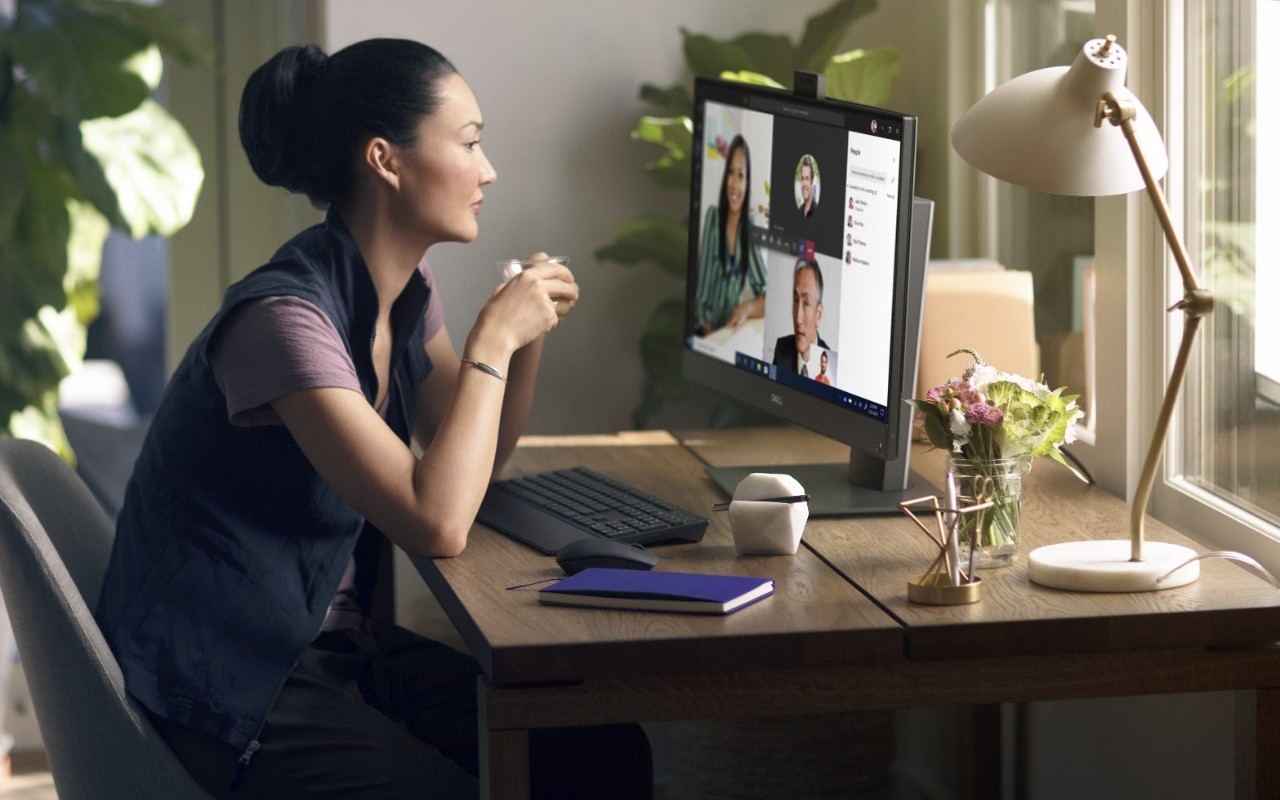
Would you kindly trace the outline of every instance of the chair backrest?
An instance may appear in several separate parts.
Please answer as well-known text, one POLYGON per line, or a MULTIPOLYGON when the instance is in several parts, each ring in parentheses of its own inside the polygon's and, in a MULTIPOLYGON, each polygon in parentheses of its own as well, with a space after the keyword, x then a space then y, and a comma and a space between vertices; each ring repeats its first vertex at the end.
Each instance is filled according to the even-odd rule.
POLYGON ((113 525, 76 473, 47 447, 27 440, 0 439, 0 584, 12 623, 58 795, 64 798, 204 798, 209 796, 194 782, 126 692, 122 674, 93 617, 113 540, 113 525))

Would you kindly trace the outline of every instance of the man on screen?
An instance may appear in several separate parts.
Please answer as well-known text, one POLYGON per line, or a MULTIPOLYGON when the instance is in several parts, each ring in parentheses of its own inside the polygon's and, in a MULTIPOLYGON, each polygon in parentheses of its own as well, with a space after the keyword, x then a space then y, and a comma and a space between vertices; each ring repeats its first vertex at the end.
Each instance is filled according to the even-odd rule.
POLYGON ((797 260, 794 276, 792 312, 794 334, 777 338, 772 364, 807 377, 817 375, 820 355, 828 349, 828 344, 819 337, 818 329, 822 316, 823 280, 821 270, 815 260, 802 257, 797 260))
POLYGON ((810 217, 815 213, 817 205, 817 198, 815 188, 815 165, 812 156, 806 154, 801 159, 799 168, 800 196, 799 209, 803 217, 810 217))

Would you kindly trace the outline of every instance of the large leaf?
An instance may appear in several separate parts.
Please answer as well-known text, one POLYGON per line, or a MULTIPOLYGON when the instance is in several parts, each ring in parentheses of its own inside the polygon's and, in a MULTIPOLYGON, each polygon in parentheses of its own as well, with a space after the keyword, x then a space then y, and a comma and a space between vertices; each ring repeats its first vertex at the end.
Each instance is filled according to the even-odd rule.
POLYGON ((60 381, 82 362, 85 345, 85 331, 70 310, 59 312, 46 305, 35 315, 23 322, 12 341, 8 341, 0 360, 0 385, 4 385, 11 407, 0 408, 0 413, 8 414, 19 410, 49 391, 57 389, 60 381))
POLYGON ((876 0, 840 0, 827 10, 808 19, 798 49, 797 68, 817 72, 823 72, 828 62, 836 52, 841 41, 852 24, 858 19, 874 10, 877 6, 876 0))
POLYGON ((110 226, 106 218, 91 205, 81 201, 71 201, 67 207, 71 228, 67 244, 67 258, 68 268, 63 281, 69 308, 80 325, 87 326, 99 314, 99 277, 104 246, 110 231, 110 226))
POLYGON ((655 185, 667 189, 680 189, 687 190, 691 182, 691 164, 685 154, 672 152, 667 154, 645 166, 648 175, 655 185))
POLYGON ((643 141, 658 144, 669 150, 687 154, 692 144, 692 120, 688 117, 660 117, 646 116, 641 118, 632 134, 633 138, 643 141))
POLYGON ((116 193, 108 181, 102 165, 97 158, 86 150, 80 124, 57 121, 55 134, 49 140, 55 147, 57 160, 68 173, 71 179, 79 188, 86 199, 117 228, 126 229, 128 225, 121 213, 116 193))
POLYGON ((145 35, 115 18, 57 0, 23 0, 18 5, 18 15, 9 39, 15 60, 31 76, 40 93, 61 117, 72 121, 127 113, 138 106, 152 91, 139 71, 141 57, 150 45, 145 35))
POLYGON ((676 86, 665 89, 649 84, 642 84, 639 97, 664 112, 666 117, 688 117, 692 116, 693 106, 692 99, 687 89, 682 86, 676 86))
POLYGON ((733 43, 747 55, 754 71, 770 76, 785 85, 791 85, 797 61, 796 46, 785 36, 760 33, 748 33, 735 39, 733 43))
POLYGON ((185 63, 202 66, 212 66, 216 54, 212 44, 194 27, 174 21, 164 6, 114 0, 81 0, 82 4, 95 10, 115 17, 122 22, 142 32, 166 53, 185 63))
POLYGON ((120 214, 128 232, 136 238, 151 234, 172 235, 190 221, 204 176, 199 153, 184 129, 168 112, 151 100, 146 100, 134 111, 121 117, 90 120, 80 124, 85 148, 101 165, 107 181, 116 192, 120 214))
POLYGON ((0 187, 4 188, 0 192, 0 242, 6 241, 10 237, 26 195, 28 182, 27 168, 19 150, 11 143, 6 127, 0 126, 0 187))
POLYGON ((833 58, 825 73, 828 97, 875 106, 883 106, 887 104, 900 69, 900 54, 892 48, 878 48, 871 50, 854 50, 839 55, 833 58))
POLYGON ((614 223, 614 242, 595 251, 595 257, 600 260, 632 265, 643 263, 653 263, 675 277, 683 279, 686 273, 688 254, 687 221, 663 215, 645 215, 614 223))
POLYGON ((721 79, 730 81, 767 86, 774 88, 787 88, 777 81, 767 75, 752 71, 738 71, 736 72, 725 72, 720 75, 721 79))
POLYGON ((633 138, 662 146, 666 152, 660 157, 645 166, 652 180, 661 187, 687 189, 691 181, 691 167, 688 156, 692 143, 692 120, 687 117, 662 118, 646 116, 641 119, 632 134, 633 138))
POLYGON ((33 403, 13 413, 8 419, 8 432, 17 438, 33 440, 46 445, 71 465, 75 466, 75 458, 57 412, 58 391, 54 389, 43 394, 33 403))
POLYGON ((684 28, 679 29, 684 40, 683 49, 687 64, 695 75, 706 76, 713 76, 727 70, 748 70, 754 67, 750 56, 742 47, 735 43, 716 40, 704 34, 693 34, 684 28))
POLYGON ((66 242, 70 231, 70 223, 67 212, 68 187, 58 174, 36 164, 28 173, 28 182, 12 224, 10 237, 0 240, 0 318, 6 331, 14 330, 45 304, 60 309, 66 304, 63 277, 67 268, 66 242))
MULTIPOLYGON (((0 405, 0 418, 6 418, 53 388, 82 361, 85 347, 85 324, 97 314, 98 292, 97 275, 108 227, 104 218, 84 202, 65 200, 61 219, 66 221, 68 232, 62 235, 65 269, 55 271, 29 255, 31 251, 17 236, 0 247, 0 283, 5 290, 0 306, 6 324, 0 325, 0 384, 7 392, 6 405, 0 405)), ((51 218, 59 217, 46 208, 43 214, 51 218)))

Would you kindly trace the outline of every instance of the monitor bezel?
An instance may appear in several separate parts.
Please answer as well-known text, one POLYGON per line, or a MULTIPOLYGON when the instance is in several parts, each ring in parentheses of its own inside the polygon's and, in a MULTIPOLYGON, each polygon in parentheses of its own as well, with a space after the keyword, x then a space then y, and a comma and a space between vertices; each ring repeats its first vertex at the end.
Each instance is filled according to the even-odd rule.
POLYGON ((899 458, 909 444, 909 427, 902 424, 910 409, 906 402, 914 388, 915 373, 907 374, 907 347, 916 340, 907 329, 910 322, 908 303, 911 272, 911 218, 914 195, 917 118, 913 115, 878 107, 824 98, 812 98, 765 86, 698 77, 695 82, 691 155, 688 249, 684 336, 682 340, 682 375, 686 379, 845 444, 885 462, 899 458), (701 112, 707 100, 751 109, 752 104, 772 106, 776 115, 779 108, 791 108, 799 114, 813 110, 844 114, 845 130, 851 130, 851 118, 885 120, 900 128, 901 154, 899 159, 897 219, 887 405, 885 420, 878 420, 692 349, 689 345, 694 332, 693 301, 696 291, 699 238, 695 230, 701 218, 700 195, 705 119, 701 112))

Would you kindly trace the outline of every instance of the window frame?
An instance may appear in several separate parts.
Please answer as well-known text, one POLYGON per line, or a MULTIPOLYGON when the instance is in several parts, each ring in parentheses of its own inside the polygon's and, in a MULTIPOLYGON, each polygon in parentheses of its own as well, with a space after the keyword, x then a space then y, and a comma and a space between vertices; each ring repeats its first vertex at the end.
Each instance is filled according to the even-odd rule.
MULTIPOLYGON (((1181 282, 1147 195, 1140 192, 1113 198, 1100 198, 1094 214, 1099 267, 1098 320, 1100 341, 1124 341, 1124 348, 1103 348, 1097 353, 1099 422, 1095 459, 1098 483, 1131 502, 1166 387, 1167 376, 1182 332, 1183 314, 1164 311, 1183 294, 1181 282)), ((1097 0, 1097 29, 1116 33, 1130 55, 1129 88, 1143 101, 1164 135, 1172 169, 1163 181, 1166 197, 1180 231, 1185 230, 1188 208, 1199 209, 1188 197, 1188 149, 1200 143, 1188 140, 1187 111, 1202 87, 1187 84, 1183 77, 1188 73, 1180 45, 1186 35, 1184 0, 1097 0)), ((1179 467, 1184 443, 1181 438, 1188 392, 1182 386, 1148 513, 1211 549, 1239 550, 1254 557, 1275 574, 1280 574, 1280 528, 1181 477, 1179 467)), ((1212 335, 1204 325, 1196 342, 1201 349, 1212 335)))

